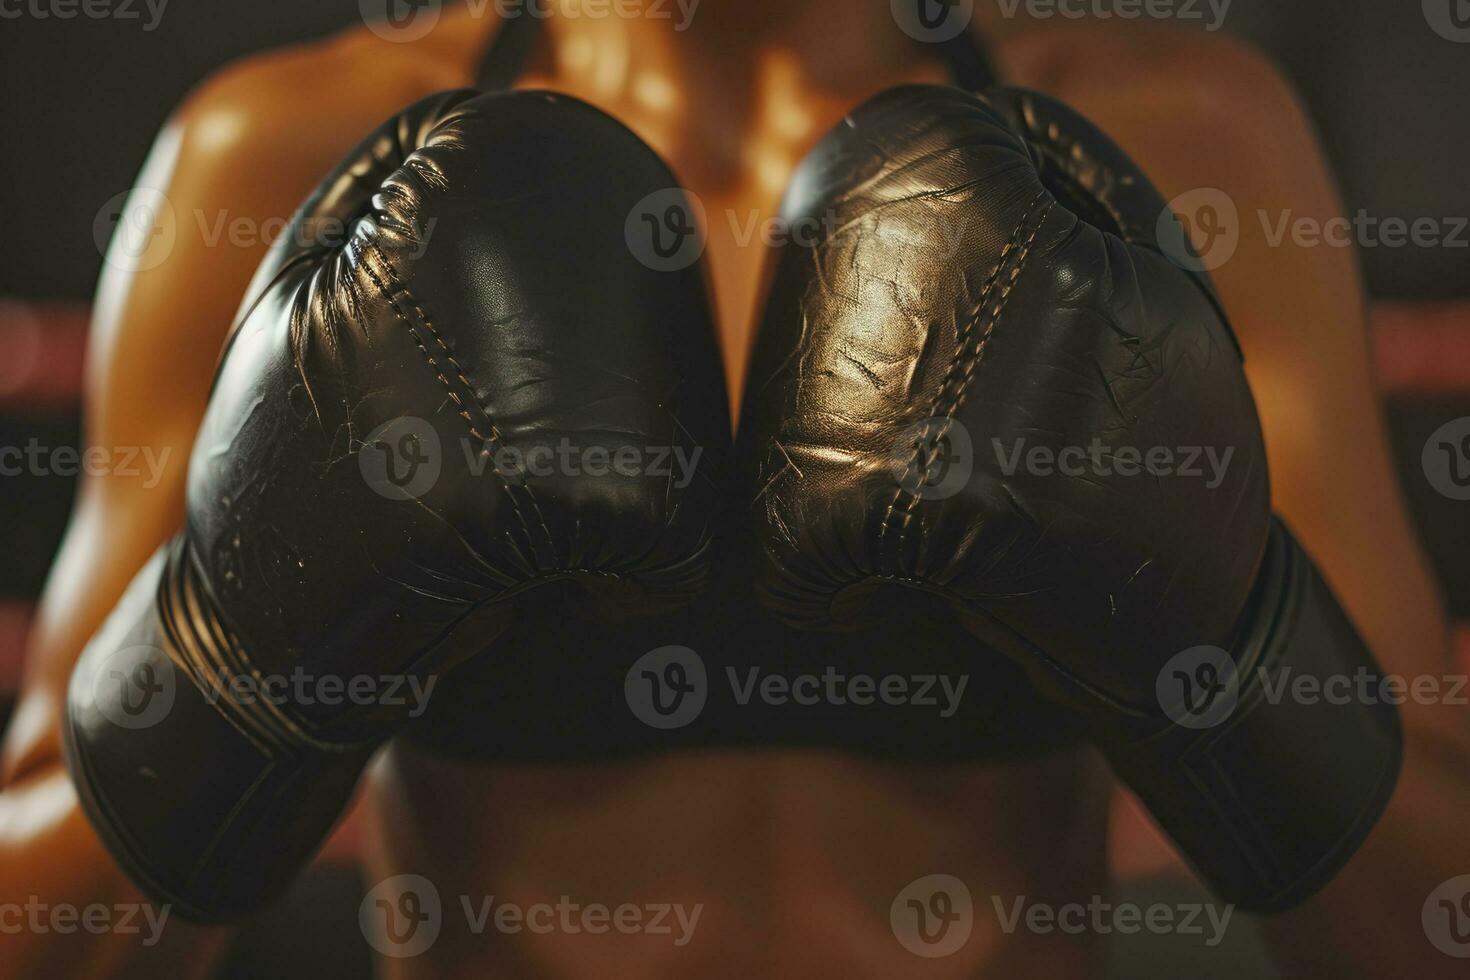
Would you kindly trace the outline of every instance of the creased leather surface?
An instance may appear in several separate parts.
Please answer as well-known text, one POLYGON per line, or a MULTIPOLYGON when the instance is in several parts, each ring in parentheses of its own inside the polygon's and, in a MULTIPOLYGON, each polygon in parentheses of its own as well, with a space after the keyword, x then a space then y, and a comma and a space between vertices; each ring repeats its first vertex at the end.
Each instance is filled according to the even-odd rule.
POLYGON ((741 433, 765 601, 786 620, 809 629, 849 628, 890 613, 895 584, 937 594, 990 646, 1021 657, 1043 682, 1135 711, 1147 711, 1161 663, 1187 646, 1227 643, 1250 590, 1267 537, 1269 491, 1259 426, 1234 341, 1205 278, 1170 263, 1152 237, 1165 203, 1120 151, 1080 117, 1040 95, 1000 88, 978 98, 954 89, 910 87, 882 94, 853 113, 805 162, 782 207, 788 219, 822 218, 829 232, 816 248, 784 247, 756 352, 741 433), (1088 447, 1096 437, 1108 447, 1234 447, 1222 484, 1174 477, 1006 473, 1014 446, 1088 447), (955 432, 968 437, 974 473, 948 497, 910 492, 911 478, 952 448, 955 432), (927 419, 936 438, 918 440, 913 427, 927 419))
MULTIPOLYGON (((148 894, 199 920, 239 916, 285 887, 339 815, 371 750, 425 705, 404 695, 406 674, 422 689, 468 657, 505 658, 501 636, 529 595, 554 586, 600 623, 679 606, 706 589, 713 516, 731 429, 708 305, 698 268, 659 273, 639 263, 624 241, 624 220, 639 199, 674 185, 668 170, 629 130, 587 105, 558 95, 454 92, 416 103, 372 134, 302 207, 260 268, 222 358, 189 467, 186 530, 159 550, 83 653, 69 687, 64 753, 85 811, 119 863, 148 894), (687 485, 669 468, 608 464, 620 450, 701 451, 687 485), (579 459, 526 469, 502 453, 566 444, 579 459), (267 696, 232 697, 238 679, 257 681, 267 696), (133 676, 144 694, 113 682, 133 676)), ((472 706, 476 718, 493 714, 506 695, 489 687, 472 706)))
POLYGON ((1401 729, 1391 704, 1268 696, 1266 675, 1328 682, 1382 673, 1303 550, 1271 514, 1262 434, 1234 338, 1195 255, 1164 252, 1156 236, 1172 228, 1167 205, 1119 149, 1069 109, 1038 94, 995 87, 978 97, 951 89, 909 87, 875 97, 830 134, 801 171, 783 208, 792 220, 821 216, 830 233, 813 249, 786 248, 780 258, 742 420, 740 466, 751 491, 758 587, 770 608, 801 629, 860 630, 879 616, 924 621, 912 595, 938 597, 974 636, 975 672, 989 678, 997 653, 1022 666, 1045 699, 1077 709, 1092 739, 1205 880, 1228 901, 1261 912, 1297 905, 1332 878, 1368 836, 1393 790, 1401 757, 1401 729), (1176 459, 1191 452, 1221 461, 1206 478, 1176 459))
POLYGON ((326 671, 426 654, 440 666, 484 649, 508 616, 513 592, 568 574, 615 609, 631 604, 655 611, 696 594, 707 576, 711 504, 728 437, 721 373, 699 269, 658 273, 638 263, 623 241, 624 217, 640 197, 674 183, 666 168, 623 126, 576 100, 540 93, 473 96, 462 91, 419 105, 379 132, 306 206, 297 226, 317 215, 354 221, 345 249, 280 249, 258 275, 259 292, 223 360, 190 474, 189 544, 218 607, 255 663, 272 670, 308 659, 326 671), (492 454, 563 443, 577 450, 670 447, 702 451, 693 481, 681 488, 676 473, 596 476, 572 471, 500 477, 492 454), (427 421, 438 438, 441 473, 416 500, 389 499, 370 488, 359 464, 370 434, 401 416, 427 421), (479 610, 473 630, 455 627, 479 610))

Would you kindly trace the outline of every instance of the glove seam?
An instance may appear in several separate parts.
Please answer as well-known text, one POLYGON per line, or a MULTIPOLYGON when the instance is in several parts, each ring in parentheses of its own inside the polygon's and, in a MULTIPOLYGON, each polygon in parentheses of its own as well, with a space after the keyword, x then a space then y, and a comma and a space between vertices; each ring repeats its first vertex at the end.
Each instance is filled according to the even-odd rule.
MULTIPOLYGON (((1045 203, 1028 236, 1021 240, 1047 193, 1043 190, 1034 197, 1010 236, 976 303, 976 309, 957 338, 959 342, 940 388, 931 401, 925 418, 945 417, 941 430, 928 443, 927 451, 922 442, 908 465, 926 473, 963 402, 970 382, 985 353, 1035 241, 1054 203, 1045 203), (972 346, 971 339, 976 327, 985 318, 991 295, 1000 280, 1007 261, 1012 252, 1019 252, 981 335, 972 346), (952 404, 946 407, 945 401, 953 388, 952 404)), ((897 511, 902 514, 894 565, 900 563, 910 519, 920 497, 912 493, 904 500, 905 489, 901 482, 886 508, 878 535, 880 543, 888 537, 897 511)))
MULTIPOLYGON (((1094 184, 1099 182, 1085 180, 1074 163, 1083 142, 1063 132, 1061 123, 1054 118, 1044 125, 1039 118, 1035 100, 1023 96, 1022 118, 1025 124, 1027 141, 1039 153, 1087 192, 1093 203, 1099 206, 1110 216, 1117 227, 1125 232, 1122 237, 1131 244, 1147 244, 1136 237, 1137 230, 1111 200, 1099 193, 1094 184), (1056 140, 1045 140, 1046 128, 1055 128, 1056 140), (1057 152, 1064 147, 1068 153, 1057 152)), ((1121 182, 1117 172, 1099 158, 1088 156, 1088 161, 1103 177, 1102 183, 1112 188, 1121 182)))
MULTIPOLYGON (((396 296, 387 287, 367 262, 363 268, 413 340, 416 346, 456 407, 456 413, 464 419, 471 434, 482 444, 481 455, 487 456, 505 441, 487 410, 476 402, 475 406, 483 414, 490 434, 488 438, 480 432, 463 399, 454 389, 439 363, 427 347, 396 296)), ((472 394, 476 389, 413 293, 397 274, 391 261, 375 242, 366 245, 378 257, 392 286, 408 298, 424 327, 442 351, 444 359, 451 365, 458 380, 472 394)), ((538 564, 534 559, 536 549, 532 530, 515 490, 497 469, 497 474, 530 546, 534 565, 538 564)), ((548 546, 555 550, 545 517, 529 485, 524 490, 548 546)))

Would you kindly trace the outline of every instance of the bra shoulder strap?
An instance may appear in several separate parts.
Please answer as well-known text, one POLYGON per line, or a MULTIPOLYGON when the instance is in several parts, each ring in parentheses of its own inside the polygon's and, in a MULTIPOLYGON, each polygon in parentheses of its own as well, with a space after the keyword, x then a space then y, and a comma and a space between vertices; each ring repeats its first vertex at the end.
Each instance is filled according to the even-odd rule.
POLYGON ((496 32, 481 62, 476 81, 476 86, 485 91, 500 91, 510 89, 520 75, 540 32, 539 18, 523 14, 505 18, 496 32))
POLYGON ((949 40, 938 44, 940 57, 948 67, 954 85, 968 91, 978 92, 998 83, 1000 79, 987 46, 973 31, 967 29, 949 40))

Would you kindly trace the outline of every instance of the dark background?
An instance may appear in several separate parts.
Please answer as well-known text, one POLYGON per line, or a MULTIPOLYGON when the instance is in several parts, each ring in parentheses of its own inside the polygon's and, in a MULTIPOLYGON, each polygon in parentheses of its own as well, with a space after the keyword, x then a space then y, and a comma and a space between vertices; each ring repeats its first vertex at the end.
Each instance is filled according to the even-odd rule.
MULTIPOLYGON (((146 7, 138 20, 0 19, 1 190, 8 232, 0 238, 0 445, 23 446, 32 436, 51 446, 78 443, 77 383, 86 312, 102 261, 91 232, 99 206, 130 185, 162 121, 188 90, 225 61, 360 24, 357 0, 246 3, 221 0, 172 0, 155 31, 145 31, 146 7), (21 317, 46 340, 44 362, 16 378, 21 317)), ((1418 0, 1234 0, 1225 21, 1227 32, 1253 39, 1283 67, 1310 106, 1351 214, 1362 208, 1379 217, 1470 216, 1470 112, 1470 44, 1451 43, 1430 30, 1418 0)), ((1465 301, 1448 307, 1449 332, 1378 331, 1379 364, 1428 364, 1436 381, 1419 385, 1413 371, 1393 370, 1384 387, 1404 487, 1453 607, 1462 620, 1470 617, 1470 504, 1451 502, 1428 487, 1418 464, 1424 440, 1441 423, 1470 413, 1470 362, 1470 335, 1470 249, 1404 247, 1361 250, 1369 290, 1376 301, 1465 301)), ((356 928, 353 872, 327 870, 306 878, 287 906, 258 922, 242 941, 228 976, 361 976, 369 968, 356 928)), ((30 602, 39 591, 71 504, 72 480, 27 476, 0 478, 0 715, 13 689, 30 602)), ((1167 950, 1158 939, 1141 954, 1155 961, 1148 975, 1178 975, 1161 961, 1167 950)), ((1121 947, 1113 971, 1143 976, 1130 951, 1121 947)))

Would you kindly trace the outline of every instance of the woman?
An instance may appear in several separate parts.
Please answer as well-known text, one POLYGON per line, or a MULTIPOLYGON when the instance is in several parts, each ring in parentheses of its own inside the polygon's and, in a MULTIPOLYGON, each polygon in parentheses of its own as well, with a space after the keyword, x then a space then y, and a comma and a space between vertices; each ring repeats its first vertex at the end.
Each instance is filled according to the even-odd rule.
MULTIPOLYGON (((427 954, 387 962, 391 975, 1092 976, 1099 973, 1105 937, 1009 928, 1003 909, 1019 898, 1058 906, 1106 893, 1109 775, 1095 755, 1066 746, 1024 760, 898 761, 813 747, 755 751, 733 747, 596 762, 453 762, 420 744, 397 742, 380 761, 370 784, 369 884, 406 872, 433 878, 442 896, 498 896, 505 902, 664 903, 703 910, 682 946, 667 935, 466 928, 457 908, 427 954), (889 909, 910 882, 939 871, 967 882, 977 901, 973 932, 952 956, 921 960, 894 939, 889 909)), ((985 63, 959 46, 916 43, 884 4, 707 0, 690 18, 576 16, 571 2, 533 31, 511 31, 484 6, 442 10, 429 33, 360 28, 323 42, 250 59, 207 80, 164 127, 137 183, 163 190, 178 214, 280 221, 361 136, 403 105, 440 90, 478 84, 560 90, 625 122, 665 159, 708 214, 706 254, 730 392, 737 398, 759 313, 767 245, 749 230, 774 213, 797 165, 825 132, 873 93, 908 82, 979 84, 985 63)), ((210 247, 202 234, 180 234, 165 262, 148 269, 107 268, 98 291, 89 368, 88 438, 93 444, 168 446, 171 463, 157 488, 123 475, 88 477, 48 588, 19 706, 5 743, 0 819, 0 900, 82 904, 138 900, 85 822, 60 759, 59 721, 71 666, 132 575, 181 522, 185 466, 222 341, 267 242, 210 247)), ((1391 674, 1440 676, 1450 664, 1445 616, 1395 485, 1367 361, 1361 284, 1351 254, 1269 241, 1260 223, 1243 218, 1235 255, 1212 274, 1241 345, 1266 434, 1276 506, 1320 564, 1375 655, 1391 674)), ((984 4, 966 36, 983 40, 999 76, 1067 101, 1126 149, 1169 199, 1199 187, 1222 190, 1245 216, 1286 212, 1325 220, 1341 210, 1306 118, 1286 84, 1255 55, 1228 40, 1158 27, 1008 19, 984 4)), ((1424 939, 1419 910, 1438 883, 1470 868, 1457 820, 1470 803, 1466 717, 1455 706, 1407 704, 1404 772, 1387 814, 1348 868, 1309 904, 1266 923, 1275 953, 1294 975, 1377 976, 1413 967, 1433 976, 1446 960, 1424 939)), ((172 922, 150 948, 126 933, 8 936, 4 974, 207 974, 226 933, 172 922)))

